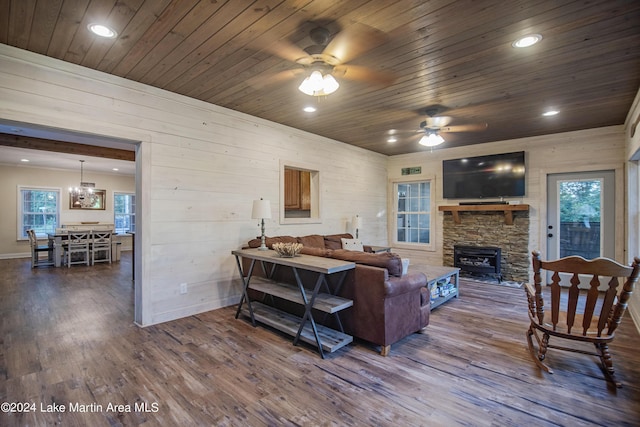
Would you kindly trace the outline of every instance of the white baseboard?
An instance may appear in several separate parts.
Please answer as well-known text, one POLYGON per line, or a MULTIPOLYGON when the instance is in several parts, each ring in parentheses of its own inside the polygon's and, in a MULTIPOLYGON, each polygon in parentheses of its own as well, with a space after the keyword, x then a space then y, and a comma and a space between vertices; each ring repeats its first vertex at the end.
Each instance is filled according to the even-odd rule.
POLYGON ((14 253, 0 254, 0 259, 11 259, 26 258, 30 258, 32 253, 28 252, 26 253, 14 253))

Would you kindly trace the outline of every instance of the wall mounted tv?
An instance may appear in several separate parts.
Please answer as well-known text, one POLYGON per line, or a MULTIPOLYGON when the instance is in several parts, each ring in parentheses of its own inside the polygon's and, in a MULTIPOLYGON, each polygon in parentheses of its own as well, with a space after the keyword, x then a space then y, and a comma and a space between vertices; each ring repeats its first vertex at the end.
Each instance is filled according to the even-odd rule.
POLYGON ((520 197, 525 195, 525 152, 515 152, 456 159, 443 161, 443 197, 449 199, 470 198, 474 199, 485 198, 520 197))

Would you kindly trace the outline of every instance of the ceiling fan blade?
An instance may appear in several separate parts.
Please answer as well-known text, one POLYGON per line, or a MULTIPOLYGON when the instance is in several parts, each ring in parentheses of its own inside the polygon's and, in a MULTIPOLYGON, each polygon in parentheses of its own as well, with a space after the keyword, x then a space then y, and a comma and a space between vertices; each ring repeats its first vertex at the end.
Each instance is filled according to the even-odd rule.
POLYGON ((447 126, 453 119, 453 117, 447 116, 438 116, 434 117, 427 117, 426 120, 426 127, 429 128, 441 128, 447 126))
POLYGON ((441 127, 438 131, 445 132, 470 132, 483 131, 487 129, 488 125, 487 123, 483 123, 479 124, 471 124, 467 125, 449 126, 441 127))
POLYGON ((290 42, 283 40, 270 40, 265 37, 255 41, 255 45, 260 49, 268 52, 283 59, 293 62, 304 61, 310 63, 313 59, 308 53, 298 46, 290 42))
POLYGON ((262 89, 268 86, 290 80, 300 76, 304 73, 304 69, 291 69, 268 75, 259 75, 251 78, 247 80, 247 84, 256 89, 262 89))
POLYGON ((387 41, 386 33, 364 24, 356 23, 349 26, 335 35, 324 50, 322 54, 328 54, 338 59, 339 63, 346 63, 357 57, 363 53, 387 41))
POLYGON ((414 130, 408 129, 403 129, 397 130, 397 129, 391 134, 389 134, 390 136, 395 135, 399 135, 410 136, 417 135, 421 136, 425 133, 423 129, 416 130, 415 128, 414 130))
POLYGON ((334 68, 334 74, 338 77, 350 80, 354 80, 367 82, 383 86, 387 86, 395 82, 396 76, 392 73, 374 70, 368 67, 348 65, 339 65, 334 68))

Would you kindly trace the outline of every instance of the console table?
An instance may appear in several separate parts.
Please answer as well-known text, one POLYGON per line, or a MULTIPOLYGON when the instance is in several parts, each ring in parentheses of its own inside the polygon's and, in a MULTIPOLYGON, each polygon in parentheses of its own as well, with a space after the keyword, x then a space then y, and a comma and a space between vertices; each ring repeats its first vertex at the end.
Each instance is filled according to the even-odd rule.
POLYGON ((235 315, 236 320, 241 312, 251 319, 252 324, 256 327, 256 320, 295 337, 292 344, 296 345, 301 340, 312 345, 316 345, 322 358, 324 358, 324 351, 332 352, 352 342, 353 337, 344 333, 338 314, 342 310, 352 306, 354 301, 332 295, 327 282, 327 275, 338 275, 336 291, 340 288, 348 270, 355 269, 355 263, 328 258, 306 255, 301 255, 291 258, 280 257, 274 250, 263 251, 258 249, 244 249, 233 251, 243 284, 243 293, 235 315), (248 289, 265 293, 304 306, 304 313, 302 317, 298 317, 257 301, 252 301, 249 296, 248 289), (312 309, 336 316, 340 331, 335 330, 316 324, 312 314, 312 309), (296 286, 271 280, 275 271, 280 266, 292 268, 296 281, 296 286), (308 283, 306 289, 298 270, 303 270, 316 273, 315 283, 308 283), (257 260, 261 263, 267 278, 252 276, 257 260), (250 260, 248 271, 243 271, 241 259, 246 258, 250 260), (327 288, 327 293, 319 292, 323 285, 327 288), (264 264, 271 264, 272 268, 268 270, 264 264), (242 307, 246 302, 246 308, 242 307))

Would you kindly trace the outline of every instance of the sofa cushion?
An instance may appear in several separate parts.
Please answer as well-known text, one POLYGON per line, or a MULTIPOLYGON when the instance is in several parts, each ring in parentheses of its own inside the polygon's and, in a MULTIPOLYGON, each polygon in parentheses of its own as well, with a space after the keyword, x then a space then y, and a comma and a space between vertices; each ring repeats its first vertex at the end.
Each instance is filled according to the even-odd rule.
POLYGON ((320 248, 314 247, 309 247, 303 246, 301 250, 300 249, 300 254, 313 255, 313 256, 326 257, 330 257, 331 249, 320 248))
POLYGON ((320 235, 314 234, 316 235, 311 235, 299 237, 296 240, 300 243, 305 247, 325 248, 324 237, 320 235))
POLYGON ((398 254, 389 252, 377 253, 378 254, 372 253, 353 251, 342 249, 336 249, 331 252, 329 256, 332 258, 378 267, 385 268, 388 270, 389 275, 398 277, 402 276, 402 264, 400 256, 398 254))
POLYGON ((353 239, 343 238, 341 239, 342 249, 344 249, 363 252, 365 250, 364 249, 362 241, 358 239, 353 239))
MULTIPOLYGON (((273 243, 297 243, 298 241, 296 237, 288 236, 277 236, 273 237, 265 237, 265 244, 268 248, 272 248, 273 243)), ((260 237, 250 240, 247 245, 251 248, 257 248, 261 246, 261 238, 260 237)))
POLYGON ((326 249, 342 249, 341 239, 345 238, 348 239, 352 239, 354 236, 349 233, 338 234, 328 235, 324 236, 325 244, 326 249))

